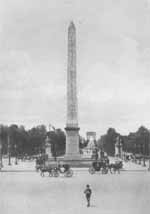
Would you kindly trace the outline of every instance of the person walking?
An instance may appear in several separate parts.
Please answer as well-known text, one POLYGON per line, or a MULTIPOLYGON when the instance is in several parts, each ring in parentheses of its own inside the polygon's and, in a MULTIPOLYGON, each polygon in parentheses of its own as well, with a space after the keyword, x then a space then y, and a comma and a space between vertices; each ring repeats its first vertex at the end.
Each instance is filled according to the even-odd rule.
POLYGON ((91 206, 90 205, 90 200, 92 192, 92 191, 89 185, 87 183, 86 188, 84 192, 87 202, 87 207, 91 206))

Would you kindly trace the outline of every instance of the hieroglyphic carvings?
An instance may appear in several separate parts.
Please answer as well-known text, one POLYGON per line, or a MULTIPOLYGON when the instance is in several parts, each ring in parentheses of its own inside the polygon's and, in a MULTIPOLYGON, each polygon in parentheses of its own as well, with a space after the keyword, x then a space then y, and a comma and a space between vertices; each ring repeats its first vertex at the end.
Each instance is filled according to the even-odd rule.
POLYGON ((67 116, 66 133, 66 158, 73 159, 78 159, 80 155, 79 154, 79 136, 78 119, 77 100, 77 94, 76 65, 76 30, 75 26, 73 22, 71 22, 68 29, 68 58, 67 77, 67 116))
POLYGON ((77 107, 77 98, 76 79, 76 31, 75 26, 73 22, 71 22, 68 29, 68 59, 67 78, 67 126, 76 127, 78 126, 78 122, 77 107))

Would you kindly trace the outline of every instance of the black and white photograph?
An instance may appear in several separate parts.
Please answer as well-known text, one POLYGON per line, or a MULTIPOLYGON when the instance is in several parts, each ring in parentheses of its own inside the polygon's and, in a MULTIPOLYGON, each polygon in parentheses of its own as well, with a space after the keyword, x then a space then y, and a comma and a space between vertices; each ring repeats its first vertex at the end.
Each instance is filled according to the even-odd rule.
POLYGON ((148 214, 150 209, 150 62, 150 0, 4 0, 0 0, 0 214, 148 214))

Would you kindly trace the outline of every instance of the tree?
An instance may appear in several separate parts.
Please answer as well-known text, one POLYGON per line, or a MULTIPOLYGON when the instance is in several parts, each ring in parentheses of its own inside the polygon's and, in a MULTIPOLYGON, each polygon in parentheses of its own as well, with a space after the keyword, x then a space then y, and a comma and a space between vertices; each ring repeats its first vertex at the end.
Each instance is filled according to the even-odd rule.
POLYGON ((4 125, 0 125, 1 127, 1 133, 2 147, 2 153, 5 154, 6 154, 8 149, 7 146, 8 148, 7 143, 7 139, 8 127, 4 125))
POLYGON ((124 144, 124 149, 126 152, 130 152, 136 154, 141 154, 148 155, 149 138, 149 136, 150 134, 148 129, 143 126, 142 126, 135 132, 129 133, 129 135, 125 136, 123 136, 124 144))
POLYGON ((106 134, 102 136, 101 137, 98 141, 98 147, 103 148, 103 149, 107 154, 112 156, 113 155, 115 154, 115 147, 116 137, 119 135, 114 128, 109 128, 106 134))
POLYGON ((141 126, 136 133, 136 139, 137 143, 139 146, 140 147, 141 145, 141 153, 144 155, 148 155, 149 151, 148 153, 149 143, 149 136, 150 134, 148 129, 143 126, 141 126))
POLYGON ((44 152, 45 140, 47 132, 46 131, 46 127, 44 125, 40 125, 40 126, 35 127, 29 130, 28 133, 29 137, 29 141, 27 141, 28 146, 27 144, 26 146, 27 150, 26 152, 31 155, 31 154, 35 154, 42 153, 44 152))
POLYGON ((51 143, 52 154, 55 158, 56 157, 60 155, 64 155, 65 154, 65 150, 66 138, 65 133, 60 129, 56 129, 53 131, 48 132, 48 135, 50 139, 51 143))

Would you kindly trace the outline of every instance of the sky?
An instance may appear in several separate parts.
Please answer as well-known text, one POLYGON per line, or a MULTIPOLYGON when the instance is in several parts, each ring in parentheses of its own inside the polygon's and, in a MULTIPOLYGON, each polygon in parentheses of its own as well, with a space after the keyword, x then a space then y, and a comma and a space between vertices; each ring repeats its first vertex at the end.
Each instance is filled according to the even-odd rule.
POLYGON ((150 129, 150 37, 150 0, 74 0, 0 0, 0 123, 8 125, 13 123, 23 125, 27 128, 41 124, 51 124, 57 128, 64 129, 66 122, 66 95, 67 61, 67 29, 71 20, 73 20, 76 27, 77 35, 77 71, 78 93, 78 107, 80 134, 84 135, 86 131, 96 131, 98 136, 104 134, 110 126, 122 134, 126 134, 137 130, 142 124, 150 129))

